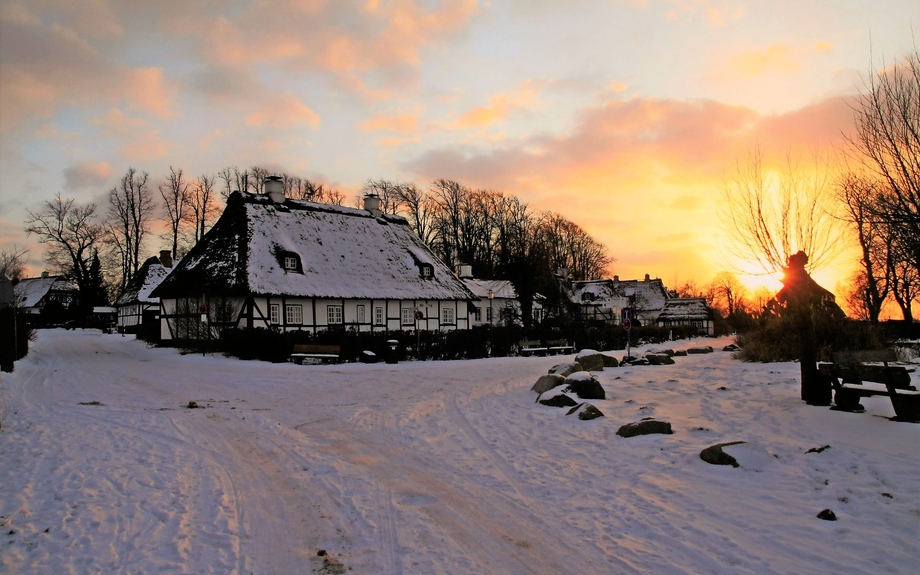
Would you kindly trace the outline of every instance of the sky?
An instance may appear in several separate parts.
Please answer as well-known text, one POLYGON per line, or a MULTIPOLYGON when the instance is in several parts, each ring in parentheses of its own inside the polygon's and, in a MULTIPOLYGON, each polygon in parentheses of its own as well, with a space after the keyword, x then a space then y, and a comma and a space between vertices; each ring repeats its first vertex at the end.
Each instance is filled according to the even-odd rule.
MULTIPOLYGON (((0 248, 28 247, 30 274, 42 270, 43 248, 24 233, 24 219, 57 194, 105 208, 107 194, 129 167, 149 173, 155 185, 174 167, 192 176, 257 165, 328 183, 352 198, 369 178, 414 182, 422 188, 440 177, 517 196, 537 211, 552 210, 577 223, 608 247, 615 261, 609 272, 622 278, 661 277, 671 288, 690 280, 702 283, 740 263, 727 255, 718 214, 727 173, 757 146, 771 161, 838 151, 851 127, 853 98, 871 69, 884 67, 914 49, 920 28, 920 3, 913 1, 572 0, 568 1, 372 0, 361 2, 302 0, 215 2, 200 0, 1 1, 0 12, 0 248)), ((854 269, 852 257, 845 252, 815 278, 831 289, 854 269)), ((147 246, 151 255, 166 245, 156 239, 147 246)))

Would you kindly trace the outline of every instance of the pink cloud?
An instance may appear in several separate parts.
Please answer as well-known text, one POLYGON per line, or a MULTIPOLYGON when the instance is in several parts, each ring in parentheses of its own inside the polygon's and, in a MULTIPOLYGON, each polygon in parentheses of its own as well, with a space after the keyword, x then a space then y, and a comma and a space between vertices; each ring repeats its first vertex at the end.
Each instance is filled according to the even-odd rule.
POLYGON ((296 98, 290 94, 278 96, 274 101, 269 101, 263 104, 246 117, 245 123, 249 126, 259 127, 288 128, 301 126, 318 127, 321 121, 318 115, 296 98))
POLYGON ((161 118, 166 118, 174 115, 172 108, 175 102, 177 91, 176 87, 169 87, 164 77, 162 68, 155 67, 131 69, 126 75, 123 86, 125 98, 131 106, 151 113, 161 118))

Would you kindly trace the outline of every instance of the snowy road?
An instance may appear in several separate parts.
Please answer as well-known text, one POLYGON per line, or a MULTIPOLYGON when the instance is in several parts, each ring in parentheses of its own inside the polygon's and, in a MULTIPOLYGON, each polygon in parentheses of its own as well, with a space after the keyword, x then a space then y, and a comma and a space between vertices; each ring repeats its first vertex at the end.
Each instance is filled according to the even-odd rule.
POLYGON ((249 362, 149 348, 127 336, 45 330, 13 374, 3 374, 2 392, 9 409, 0 438, 0 573, 365 573, 369 574, 744 573, 914 573, 920 550, 920 426, 889 421, 891 408, 880 398, 867 401, 867 414, 844 414, 799 403, 795 364, 742 365, 723 353, 679 358, 675 366, 618 368, 598 373, 609 399, 594 402, 608 417, 584 423, 558 409, 536 405, 529 386, 559 358, 513 358, 460 362, 414 362, 395 365, 303 366, 249 362), (703 446, 742 439, 764 456, 739 469, 708 466, 697 457, 703 446), (649 415, 672 422, 675 434, 622 439, 614 435, 619 426, 649 415), (833 508, 840 520, 826 523, 814 517, 823 508, 833 508), (831 445, 819 454, 807 449, 831 445), (205 408, 187 409, 190 400, 205 408))

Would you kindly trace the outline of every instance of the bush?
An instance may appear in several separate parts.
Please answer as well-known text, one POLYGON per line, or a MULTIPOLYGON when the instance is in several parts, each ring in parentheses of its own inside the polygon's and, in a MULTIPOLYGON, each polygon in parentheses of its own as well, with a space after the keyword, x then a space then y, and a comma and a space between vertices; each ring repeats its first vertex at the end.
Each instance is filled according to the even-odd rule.
MULTIPOLYGON (((739 360, 754 362, 797 361, 800 352, 803 334, 794 319, 789 317, 768 316, 762 320, 758 329, 739 335, 736 343, 742 348, 736 355, 739 360)), ((839 351, 849 351, 875 349, 880 349, 883 345, 876 328, 867 322, 815 314, 814 319, 814 339, 819 361, 830 361, 832 353, 839 351)))

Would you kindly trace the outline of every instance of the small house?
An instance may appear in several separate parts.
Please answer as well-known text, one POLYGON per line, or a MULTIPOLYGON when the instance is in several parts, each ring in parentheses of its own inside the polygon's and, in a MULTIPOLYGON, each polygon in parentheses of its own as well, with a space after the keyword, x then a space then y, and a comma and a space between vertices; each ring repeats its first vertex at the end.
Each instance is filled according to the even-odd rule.
POLYGON ((50 275, 46 272, 42 272, 41 277, 22 279, 14 287, 14 298, 16 307, 23 313, 33 317, 32 322, 51 325, 62 323, 68 318, 66 313, 78 300, 78 289, 73 283, 61 276, 50 275), (46 317, 38 319, 42 315, 46 317))
POLYGON ((657 325, 667 328, 687 325, 695 327, 699 335, 713 336, 715 328, 713 311, 704 298, 674 298, 667 301, 664 308, 658 315, 656 321, 657 325))
POLYGON ((618 275, 611 279, 605 279, 563 282, 563 291, 582 319, 587 322, 598 322, 615 325, 621 324, 621 310, 626 307, 632 308, 633 320, 638 320, 639 325, 653 325, 669 298, 669 294, 662 281, 646 274, 644 280, 620 280, 618 275))
POLYGON ((159 258, 152 257, 145 261, 114 305, 117 311, 117 330, 123 333, 131 333, 143 335, 143 339, 156 339, 159 334, 159 315, 160 303, 159 298, 151 296, 152 292, 165 278, 172 269, 173 265, 170 250, 161 250, 159 258))
MULTIPOLYGON (((472 266, 466 265, 460 265, 460 279, 477 299, 470 305, 470 325, 474 327, 482 325, 523 325, 521 317, 521 304, 517 293, 511 282, 507 280, 486 280, 474 278, 472 274, 472 266)), ((533 325, 540 324, 543 318, 543 303, 544 297, 538 294, 532 303, 533 325)))
POLYGON ((160 299, 162 341, 214 337, 220 328, 265 328, 282 331, 344 329, 360 331, 469 329, 468 303, 475 298, 466 286, 442 263, 412 231, 405 217, 381 213, 377 196, 365 197, 364 210, 285 198, 279 177, 268 177, 264 196, 235 191, 218 221, 150 295, 160 299))

